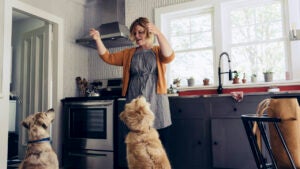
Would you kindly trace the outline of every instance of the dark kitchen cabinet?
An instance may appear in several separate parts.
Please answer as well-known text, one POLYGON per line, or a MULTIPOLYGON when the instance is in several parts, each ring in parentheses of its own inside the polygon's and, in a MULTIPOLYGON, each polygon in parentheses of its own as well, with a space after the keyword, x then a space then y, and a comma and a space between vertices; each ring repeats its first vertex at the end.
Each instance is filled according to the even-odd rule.
POLYGON ((170 128, 170 136, 168 140, 168 146, 169 150, 167 150, 169 158, 171 162, 173 169, 187 169, 185 168, 194 169, 208 169, 211 163, 210 158, 210 142, 209 117, 209 113, 205 111, 205 106, 203 98, 197 97, 170 97, 169 99, 171 111, 172 122, 172 126, 170 128))
POLYGON ((208 101, 210 106, 211 112, 211 132, 212 154, 212 162, 213 168, 228 168, 247 169, 251 169, 256 168, 255 160, 254 159, 241 119, 241 115, 244 114, 255 113, 258 103, 266 97, 264 96, 245 96, 242 102, 237 103, 233 98, 229 97, 221 97, 210 99, 208 101))
POLYGON ((116 154, 116 158, 115 163, 116 169, 126 169, 127 167, 126 153, 126 149, 125 138, 128 132, 127 126, 119 119, 119 115, 124 109, 126 103, 126 99, 124 98, 119 98, 117 102, 117 109, 116 126, 117 130, 116 135, 117 140, 116 141, 116 150, 117 148, 116 154))

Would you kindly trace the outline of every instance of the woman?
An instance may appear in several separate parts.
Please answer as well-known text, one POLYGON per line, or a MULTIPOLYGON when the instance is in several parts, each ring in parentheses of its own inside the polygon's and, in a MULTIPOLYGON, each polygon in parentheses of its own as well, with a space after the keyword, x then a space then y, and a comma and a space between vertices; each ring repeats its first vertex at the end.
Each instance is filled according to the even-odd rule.
POLYGON ((141 17, 133 22, 130 27, 130 39, 135 42, 137 46, 114 53, 109 53, 109 52, 104 45, 97 30, 93 29, 90 30, 90 36, 96 41, 98 54, 106 63, 123 67, 123 80, 122 95, 126 97, 126 101, 127 103, 138 96, 143 95, 151 105, 151 109, 155 115, 154 127, 157 129, 161 129, 171 125, 171 120, 170 116, 169 103, 167 95, 167 88, 165 76, 166 68, 166 64, 172 61, 175 56, 173 50, 165 37, 156 26, 151 23, 147 18, 141 17), (153 45, 155 35, 160 46, 153 45))

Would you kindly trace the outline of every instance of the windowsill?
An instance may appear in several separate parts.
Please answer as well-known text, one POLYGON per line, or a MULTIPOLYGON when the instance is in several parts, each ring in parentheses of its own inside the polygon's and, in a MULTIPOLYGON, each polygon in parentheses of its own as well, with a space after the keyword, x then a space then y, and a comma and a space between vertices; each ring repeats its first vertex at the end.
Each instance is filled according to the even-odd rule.
MULTIPOLYGON (((286 87, 288 91, 289 89, 289 86, 300 86, 300 80, 289 80, 287 81, 282 81, 264 82, 248 83, 242 84, 244 83, 234 84, 225 84, 222 86, 225 91, 224 93, 226 93, 226 90, 230 91, 238 89, 243 89, 247 90, 251 89, 252 92, 259 88, 258 92, 267 92, 267 89, 270 88, 277 87, 282 88, 281 91, 285 91, 286 87)), ((190 87, 186 86, 176 88, 180 96, 180 93, 198 91, 204 94, 206 94, 206 90, 208 94, 215 93, 216 93, 216 89, 218 88, 218 85, 210 85, 206 86, 200 85, 190 87)), ((294 90, 299 90, 298 88, 294 90)))

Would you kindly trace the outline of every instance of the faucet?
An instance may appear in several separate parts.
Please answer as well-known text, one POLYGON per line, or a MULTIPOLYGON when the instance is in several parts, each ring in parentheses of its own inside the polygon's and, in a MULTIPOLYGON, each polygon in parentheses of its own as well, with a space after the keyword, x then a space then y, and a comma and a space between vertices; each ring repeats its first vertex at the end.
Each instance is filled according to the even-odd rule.
MULTIPOLYGON (((232 80, 232 74, 230 62, 231 62, 229 55, 227 52, 222 52, 219 57, 218 73, 218 77, 219 85, 217 91, 218 94, 222 94, 223 92, 223 90, 221 80, 221 74, 223 74, 228 73, 229 75, 229 80, 232 80), (221 72, 221 59, 223 55, 226 55, 227 57, 228 62, 229 66, 229 71, 227 72, 221 72)), ((235 70, 234 72, 236 72, 235 70)))

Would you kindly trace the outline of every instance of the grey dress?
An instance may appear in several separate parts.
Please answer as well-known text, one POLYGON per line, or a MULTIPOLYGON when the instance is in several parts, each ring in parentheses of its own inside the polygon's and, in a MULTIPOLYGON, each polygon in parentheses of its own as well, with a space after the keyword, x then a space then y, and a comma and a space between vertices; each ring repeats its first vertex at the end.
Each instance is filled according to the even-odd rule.
POLYGON ((155 53, 150 49, 148 50, 138 49, 135 53, 132 59, 130 69, 130 78, 129 85, 126 97, 127 103, 138 96, 143 95, 147 100, 150 104, 150 109, 154 112, 155 116, 154 128, 159 129, 164 128, 171 125, 171 120, 170 113, 169 102, 168 98, 166 94, 157 94, 157 87, 158 73, 155 53))

